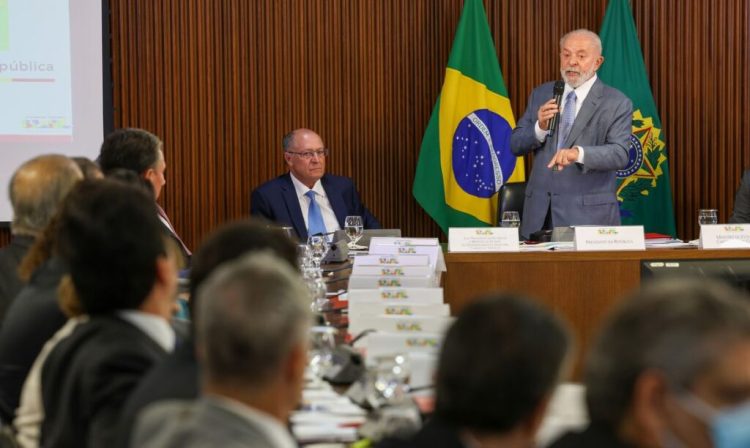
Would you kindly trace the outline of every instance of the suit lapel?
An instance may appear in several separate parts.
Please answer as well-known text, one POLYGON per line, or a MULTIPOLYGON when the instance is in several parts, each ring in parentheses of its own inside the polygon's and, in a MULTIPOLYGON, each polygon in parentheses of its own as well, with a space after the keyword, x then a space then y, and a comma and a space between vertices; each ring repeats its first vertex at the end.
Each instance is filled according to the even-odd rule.
POLYGON ((575 119, 572 127, 565 142, 565 148, 570 148, 575 141, 590 121, 597 109, 601 98, 603 87, 601 80, 597 79, 597 80, 592 87, 575 119))
POLYGON ((307 240, 307 230, 300 206, 299 199, 291 179, 291 174, 287 173, 283 178, 283 184, 281 189, 283 199, 293 226, 300 237, 301 240, 307 240))
POLYGON ((324 175, 321 179, 321 183, 325 191, 329 202, 336 216, 340 228, 344 229, 344 222, 347 215, 347 208, 340 191, 332 186, 330 180, 331 179, 328 175, 324 175))

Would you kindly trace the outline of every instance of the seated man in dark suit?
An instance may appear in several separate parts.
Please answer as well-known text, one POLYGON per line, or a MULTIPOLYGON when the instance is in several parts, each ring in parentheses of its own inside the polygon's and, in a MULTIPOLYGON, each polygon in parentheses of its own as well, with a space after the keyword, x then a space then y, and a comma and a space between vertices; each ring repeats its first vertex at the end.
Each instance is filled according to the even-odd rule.
POLYGON ((300 239, 306 240, 309 235, 330 233, 343 228, 346 215, 362 216, 364 229, 378 229, 381 225, 362 203, 352 180, 348 178, 324 173, 328 152, 320 136, 310 129, 297 129, 286 135, 282 141, 284 156, 289 172, 263 184, 251 193, 251 215, 260 216, 283 225, 292 226, 300 239))
MULTIPOLYGON (((165 174, 166 166, 163 151, 163 144, 159 138, 145 130, 132 128, 117 130, 107 135, 102 144, 98 161, 103 172, 107 176, 116 169, 126 169, 136 173, 152 185, 154 193, 154 197, 157 201, 166 182, 165 174)), ((191 252, 179 236, 164 210, 157 203, 157 213, 164 233, 174 240, 180 249, 185 262, 189 264, 191 252)))
POLYGON ((77 326, 70 336, 60 341, 50 353, 42 368, 42 400, 46 416, 41 429, 41 446, 111 447, 114 443, 122 405, 137 383, 148 370, 174 348, 175 335, 169 323, 176 304, 177 272, 175 257, 168 256, 167 241, 162 233, 154 202, 142 189, 111 180, 82 181, 68 196, 58 219, 57 249, 61 258, 67 265, 79 302, 90 320, 77 326))
POLYGON ((436 401, 434 415, 410 441, 384 440, 379 447, 468 448, 472 447, 523 448, 534 446, 535 434, 541 423, 551 396, 560 378, 569 350, 569 337, 561 322, 551 313, 529 300, 513 296, 493 295, 473 302, 463 310, 448 331, 441 350, 436 377, 436 401))
MULTIPOLYGON (((222 264, 236 259, 252 252, 269 251, 284 260, 292 269, 297 269, 297 251, 293 242, 279 229, 268 225, 263 219, 257 218, 233 223, 223 226, 205 240, 194 256, 190 276, 190 311, 193 323, 197 317, 199 297, 197 290, 214 270, 222 264)), ((140 411, 152 403, 164 400, 185 399, 194 399, 199 396, 200 384, 198 361, 196 360, 194 338, 192 336, 178 346, 176 350, 155 366, 142 380, 124 405, 121 423, 120 440, 125 443, 121 446, 129 446, 129 440, 135 420, 140 411)))
POLYGON ((728 221, 730 223, 750 223, 750 169, 744 172, 739 188, 736 193, 733 212, 728 221))
POLYGON ((590 423, 582 432, 568 433, 552 444, 552 448, 647 447, 682 447, 691 448, 750 447, 750 435, 748 418, 750 407, 750 306, 747 296, 721 284, 692 279, 672 279, 663 283, 651 285, 623 301, 604 327, 588 357, 585 375, 586 399, 590 423))
POLYGON ((12 239, 10 244, 0 250, 0 324, 10 304, 19 292, 23 284, 18 275, 17 271, 21 261, 37 237, 45 228, 67 194, 75 184, 83 178, 81 171, 72 159, 59 155, 43 155, 27 161, 16 170, 9 184, 9 193, 13 211, 13 220, 11 224, 12 239))
POLYGON ((142 448, 239 447, 276 448, 293 448, 297 447, 286 426, 290 412, 300 404, 307 360, 308 330, 312 320, 309 304, 309 294, 298 272, 286 262, 269 253, 254 253, 223 265, 211 274, 198 292, 197 344, 201 359, 203 395, 198 401, 166 402, 154 404, 141 413, 133 435, 131 446, 142 448))

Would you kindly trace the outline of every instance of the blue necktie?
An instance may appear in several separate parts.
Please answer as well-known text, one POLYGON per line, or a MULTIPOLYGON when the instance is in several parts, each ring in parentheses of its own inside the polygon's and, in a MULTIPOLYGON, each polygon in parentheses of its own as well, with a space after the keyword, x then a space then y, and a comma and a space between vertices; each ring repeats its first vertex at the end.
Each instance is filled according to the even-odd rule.
POLYGON ((557 144, 557 149, 559 150, 565 146, 565 142, 569 134, 574 122, 577 97, 575 91, 571 91, 566 97, 563 113, 561 119, 557 144))
POLYGON ((304 194, 310 199, 308 211, 308 217, 307 221, 308 225, 308 235, 327 234, 320 207, 315 200, 316 191, 310 190, 304 194))

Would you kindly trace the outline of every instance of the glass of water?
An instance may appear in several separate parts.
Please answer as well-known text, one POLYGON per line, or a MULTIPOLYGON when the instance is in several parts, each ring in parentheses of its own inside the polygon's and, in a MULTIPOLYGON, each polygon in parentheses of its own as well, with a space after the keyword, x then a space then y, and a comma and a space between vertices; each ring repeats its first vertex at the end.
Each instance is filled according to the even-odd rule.
POLYGON ((335 348, 335 336, 336 332, 335 328, 323 326, 315 326, 310 328, 310 346, 308 354, 308 366, 312 374, 318 378, 322 378, 332 365, 333 352, 335 348))
POLYGON ((698 215, 699 225, 707 225, 718 224, 718 217, 716 209, 700 209, 698 215))
POLYGON ((319 269, 322 261, 327 253, 329 248, 327 239, 325 236, 317 235, 313 235, 308 237, 308 245, 311 251, 311 257, 313 261, 316 268, 319 269))
POLYGON ((349 249, 361 249, 362 247, 355 244, 363 237, 363 222, 361 216, 347 216, 345 219, 345 231, 349 241, 348 245, 349 249))
POLYGON ((506 211, 502 213, 501 222, 501 227, 516 228, 520 227, 520 217, 519 212, 515 211, 506 211))

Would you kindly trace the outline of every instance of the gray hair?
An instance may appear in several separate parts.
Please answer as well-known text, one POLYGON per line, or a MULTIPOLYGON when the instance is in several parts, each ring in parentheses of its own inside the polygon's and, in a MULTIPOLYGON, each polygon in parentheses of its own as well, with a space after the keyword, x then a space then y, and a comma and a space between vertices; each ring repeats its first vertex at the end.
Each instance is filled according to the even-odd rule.
POLYGON ((581 28, 569 32, 562 36, 559 43, 560 49, 562 50, 565 42, 568 38, 575 35, 579 35, 587 37, 593 42, 594 46, 600 56, 602 53, 602 45, 600 37, 595 33, 585 28, 581 28))
POLYGON ((750 340, 750 305, 748 297, 724 284, 713 281, 681 278, 652 283, 631 297, 614 313, 598 338, 589 356, 586 368, 587 405, 592 422, 600 422, 613 426, 618 425, 629 408, 634 387, 638 377, 646 370, 656 370, 663 374, 670 387, 686 390, 690 388, 698 376, 714 366, 728 345, 738 341, 750 340))
POLYGON ((282 139, 282 147, 285 152, 289 150, 291 147, 297 130, 293 130, 284 135, 282 139))
POLYGON ((284 359, 295 345, 306 342, 307 331, 312 319, 309 307, 309 293, 297 272, 285 261, 266 251, 251 254, 220 266, 198 289, 197 340, 204 358, 204 371, 209 382, 234 381, 244 385, 259 387, 277 375, 284 359))
POLYGON ((83 179, 83 174, 74 161, 67 157, 55 154, 37 156, 23 164, 14 172, 9 184, 9 197, 14 213, 11 229, 13 234, 37 236, 45 228, 57 211, 63 200, 72 189, 76 183, 83 179))

